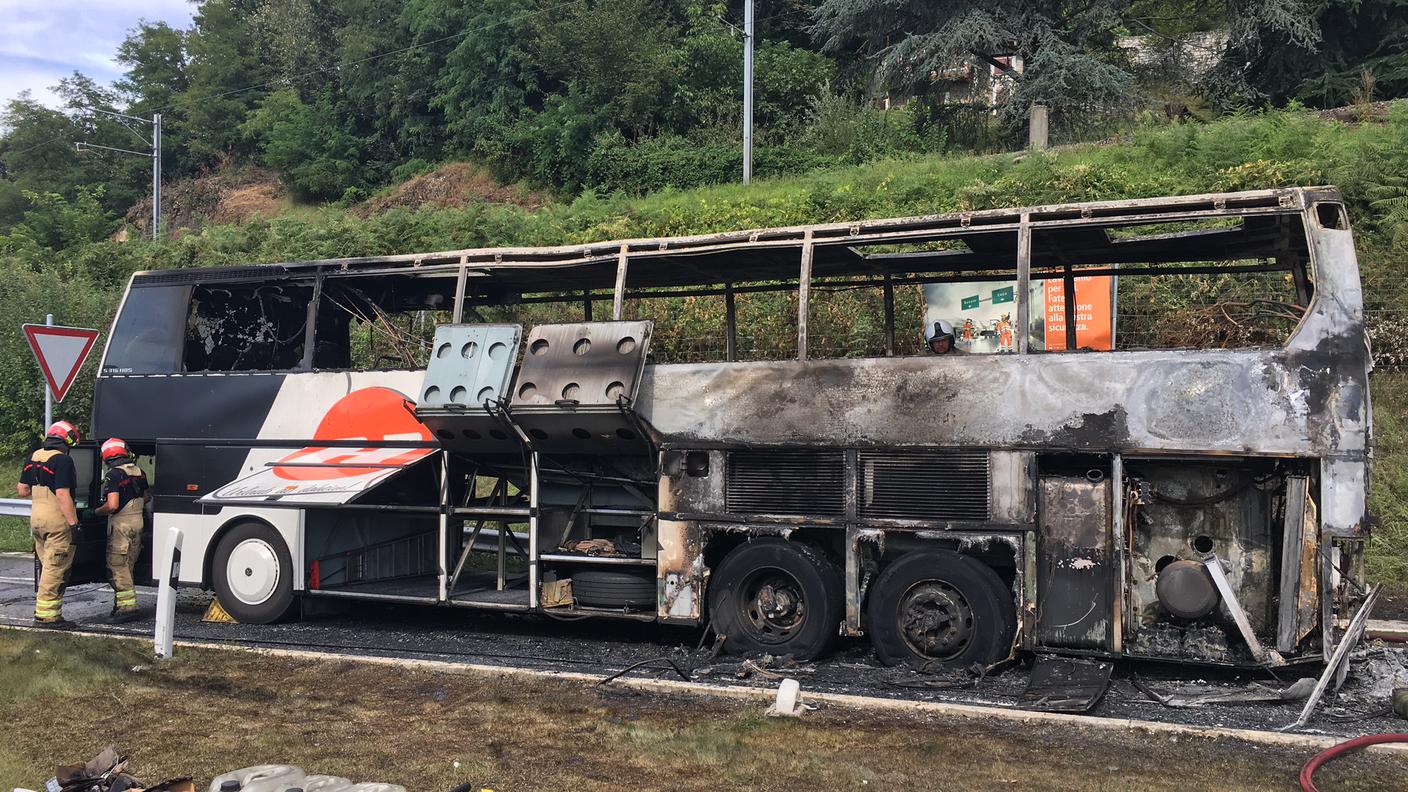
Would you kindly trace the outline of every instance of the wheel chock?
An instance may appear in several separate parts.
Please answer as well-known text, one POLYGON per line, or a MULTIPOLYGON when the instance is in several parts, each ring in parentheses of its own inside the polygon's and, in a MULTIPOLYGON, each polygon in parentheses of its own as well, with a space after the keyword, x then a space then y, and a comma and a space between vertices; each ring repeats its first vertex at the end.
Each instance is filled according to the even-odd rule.
POLYGON ((207 623, 215 623, 236 624, 240 622, 231 615, 220 605, 218 598, 212 598, 210 604, 202 618, 201 621, 207 623))

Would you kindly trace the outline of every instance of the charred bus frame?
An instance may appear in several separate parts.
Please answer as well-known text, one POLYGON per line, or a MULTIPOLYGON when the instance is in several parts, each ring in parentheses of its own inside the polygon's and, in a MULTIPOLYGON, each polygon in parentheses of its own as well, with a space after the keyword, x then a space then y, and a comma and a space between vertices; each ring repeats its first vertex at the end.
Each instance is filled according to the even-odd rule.
MULTIPOLYGON (((1289 189, 1050 206, 543 248, 505 248, 136 274, 109 339, 95 395, 94 435, 120 437, 157 459, 156 523, 187 532, 180 581, 214 588, 227 609, 252 622, 283 617, 298 595, 348 597, 698 624, 709 620, 734 649, 816 656, 838 635, 869 635, 885 661, 971 665, 1025 650, 1265 666, 1327 656, 1351 609, 1361 600, 1370 439, 1369 364, 1357 267, 1344 206, 1334 188, 1289 189), (1032 333, 1031 283, 1059 278, 1067 316, 1075 315, 1075 277, 1278 273, 1294 293, 1297 320, 1284 345, 1248 348, 1044 352, 1032 333), (943 281, 1016 281, 1016 355, 896 356, 896 288, 943 281), (628 300, 691 296, 724 298, 724 360, 680 364, 649 361, 651 323, 626 320, 628 300), (834 283, 883 291, 884 353, 877 357, 816 358, 808 341, 814 289, 834 283), (373 302, 442 315, 426 369, 353 371, 345 316, 378 323, 373 302), (797 291, 795 355, 790 359, 738 362, 736 294, 797 291), (259 310, 233 314, 247 346, 229 356, 194 306, 221 288, 259 310), (583 321, 537 325, 463 321, 493 307, 581 302, 583 321), (395 392, 414 422, 382 413, 363 421, 349 396, 395 392), (611 302, 611 321, 594 321, 595 303, 611 302), (162 413, 129 409, 132 403, 165 405, 162 413)), ((1075 322, 1067 322, 1065 349, 1076 348, 1075 322)))

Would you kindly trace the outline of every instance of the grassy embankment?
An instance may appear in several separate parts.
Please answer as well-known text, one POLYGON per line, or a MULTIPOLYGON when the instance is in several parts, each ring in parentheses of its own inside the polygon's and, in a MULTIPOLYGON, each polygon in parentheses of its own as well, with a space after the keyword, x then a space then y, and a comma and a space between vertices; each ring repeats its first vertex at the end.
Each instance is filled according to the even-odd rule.
MULTIPOLYGON (((1287 790, 1310 752, 1221 741, 1096 731, 1066 726, 1010 724, 869 714, 827 707, 794 721, 761 718, 762 706, 707 699, 650 696, 566 681, 512 679, 476 673, 442 673, 336 661, 299 660, 225 651, 181 650, 175 660, 152 665, 144 643, 87 637, 8 632, 0 642, 0 716, 8 735, 0 744, 0 787, 40 788, 56 765, 86 760, 110 743, 132 757, 132 771, 146 782, 193 774, 200 789, 216 774, 257 763, 289 763, 317 772, 441 792, 465 781, 499 790, 780 790, 809 789, 1006 790, 1010 789, 1287 790)), ((1371 755, 1345 758, 1320 771, 1322 789, 1380 791, 1405 772, 1405 758, 1371 755)))

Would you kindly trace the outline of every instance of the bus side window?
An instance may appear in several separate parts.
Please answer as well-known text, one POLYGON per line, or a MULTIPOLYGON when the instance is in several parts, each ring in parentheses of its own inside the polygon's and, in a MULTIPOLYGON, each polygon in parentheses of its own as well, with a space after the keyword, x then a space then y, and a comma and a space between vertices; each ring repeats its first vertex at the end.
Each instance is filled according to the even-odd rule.
POLYGON ((186 313, 191 287, 187 285, 132 287, 125 300, 108 345, 102 368, 103 375, 124 374, 157 374, 178 372, 186 313))
POLYGON ((273 371, 299 368, 303 355, 308 308, 313 288, 303 284, 265 283, 198 286, 193 292, 186 328, 184 354, 184 371, 273 371))

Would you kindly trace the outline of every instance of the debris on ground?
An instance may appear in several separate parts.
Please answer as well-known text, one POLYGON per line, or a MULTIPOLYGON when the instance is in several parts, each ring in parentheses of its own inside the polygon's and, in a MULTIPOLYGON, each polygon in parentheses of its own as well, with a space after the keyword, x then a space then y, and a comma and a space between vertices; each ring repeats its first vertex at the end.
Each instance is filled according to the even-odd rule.
POLYGON ((403 786, 383 783, 356 783, 341 777, 309 774, 301 768, 289 765, 258 765, 237 770, 218 776, 210 782, 209 792, 282 792, 296 790, 316 790, 320 792, 407 792, 403 786))
POLYGON ((800 717, 808 707, 801 702, 800 685, 797 680, 788 678, 782 680, 778 688, 775 701, 765 714, 770 717, 800 717))
MULTIPOLYGON (((128 758, 120 755, 113 747, 107 747, 92 759, 82 765, 66 765, 58 768, 54 776, 45 783, 46 792, 196 792, 196 787, 190 777, 180 777, 149 786, 126 772, 129 764, 128 758)), ((16 792, 30 792, 16 789, 16 792)))
POLYGON ((1302 677, 1287 687, 1279 689, 1263 683, 1254 681, 1240 688, 1199 684, 1181 686, 1170 693, 1159 693, 1140 679, 1132 677, 1130 681, 1150 699, 1170 708, 1188 708, 1219 704, 1274 703, 1303 701, 1310 695, 1316 685, 1316 678, 1302 677))

